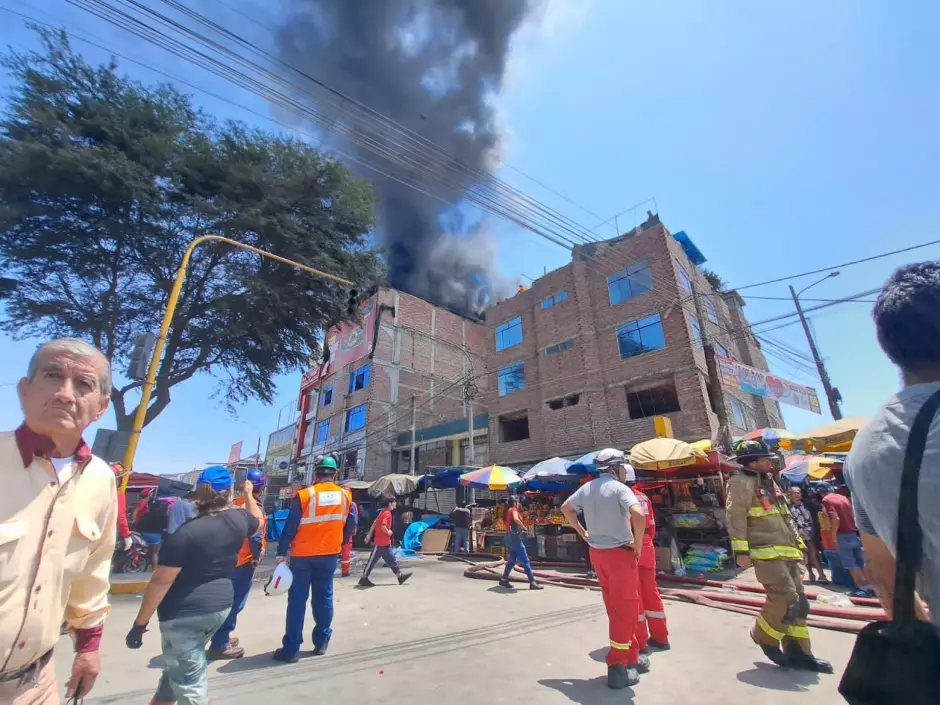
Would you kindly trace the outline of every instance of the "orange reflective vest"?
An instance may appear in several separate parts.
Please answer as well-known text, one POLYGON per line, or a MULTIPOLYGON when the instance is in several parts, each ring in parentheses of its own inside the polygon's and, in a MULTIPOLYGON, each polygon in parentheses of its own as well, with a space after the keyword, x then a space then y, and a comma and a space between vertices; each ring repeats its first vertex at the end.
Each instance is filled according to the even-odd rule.
POLYGON ((322 482, 299 490, 296 496, 300 503, 301 513, 300 525, 290 547, 290 556, 303 557, 340 554, 342 548, 344 528, 349 515, 352 499, 349 491, 332 482, 322 482))
MULTIPOLYGON (((251 548, 250 539, 246 539, 241 548, 236 563, 236 567, 240 567, 250 562, 253 558, 251 548)), ((266 545, 266 518, 263 514, 259 530, 261 537, 261 551, 263 555, 266 545)), ((232 502, 234 507, 245 507, 245 501, 244 497, 239 497, 232 502)))

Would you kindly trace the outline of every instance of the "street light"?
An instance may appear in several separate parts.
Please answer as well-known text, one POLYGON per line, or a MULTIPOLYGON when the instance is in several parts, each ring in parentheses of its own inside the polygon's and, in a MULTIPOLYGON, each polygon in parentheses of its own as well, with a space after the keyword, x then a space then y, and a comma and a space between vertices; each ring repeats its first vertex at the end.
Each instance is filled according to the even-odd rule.
MULTIPOLYGON (((166 340, 178 302, 184 280, 192 254, 196 247, 207 242, 221 242, 297 268, 319 277, 348 286, 353 286, 353 282, 266 251, 222 236, 206 235, 194 239, 185 250, 171 290, 165 312, 142 390, 142 395, 135 416, 127 449, 123 461, 124 467, 131 471, 139 439, 154 386, 166 340)), ((130 472, 121 483, 120 491, 125 492, 129 480, 130 472)))
POLYGON ((801 322, 822 383, 826 394, 829 406, 833 419, 840 420, 842 415, 839 405, 840 396, 837 391, 832 385, 823 361, 819 353, 808 324, 799 301, 799 296, 818 284, 831 278, 839 276, 840 271, 835 271, 804 288, 798 294, 791 284, 789 288, 801 322))

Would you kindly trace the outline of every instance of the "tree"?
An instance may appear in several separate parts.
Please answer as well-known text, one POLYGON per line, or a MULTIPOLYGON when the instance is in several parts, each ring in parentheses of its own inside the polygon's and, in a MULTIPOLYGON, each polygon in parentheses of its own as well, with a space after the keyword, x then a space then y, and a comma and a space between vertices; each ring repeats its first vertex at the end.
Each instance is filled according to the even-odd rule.
MULTIPOLYGON (((6 305, 0 328, 17 337, 79 336, 98 346, 119 370, 126 361, 137 333, 157 331, 184 248, 198 235, 219 234, 350 279, 363 291, 382 282, 384 271, 379 253, 368 246, 374 219, 374 198, 370 185, 353 177, 343 165, 296 139, 253 130, 240 123, 218 123, 192 106, 189 98, 170 85, 145 86, 117 73, 115 64, 93 67, 73 51, 65 34, 39 30, 44 51, 7 55, 2 62, 17 83, 0 124, 0 293, 6 305)), ((253 397, 270 403, 274 393, 273 375, 300 368, 320 352, 321 332, 344 318, 348 294, 342 287, 238 248, 209 243, 196 249, 166 345, 146 423, 152 421, 170 403, 170 388, 204 371, 220 378, 220 392, 231 407, 253 397)), ((126 396, 142 385, 134 382, 115 388, 112 397, 118 429, 130 429, 135 412, 126 396)))
POLYGON ((722 293, 725 289, 725 283, 720 276, 711 270, 702 267, 701 273, 716 293, 722 293))

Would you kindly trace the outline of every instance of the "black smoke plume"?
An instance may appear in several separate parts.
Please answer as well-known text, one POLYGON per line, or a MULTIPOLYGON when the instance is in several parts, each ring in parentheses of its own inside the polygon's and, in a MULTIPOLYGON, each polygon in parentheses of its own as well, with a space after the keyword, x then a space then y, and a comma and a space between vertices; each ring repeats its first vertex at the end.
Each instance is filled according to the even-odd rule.
MULTIPOLYGON (((440 146, 445 153, 485 175, 497 165, 500 136, 491 100, 501 89, 512 39, 538 0, 292 0, 278 36, 278 49, 283 60, 440 146)), ((346 139, 328 138, 327 144, 387 171, 387 176, 354 162, 349 165, 374 183, 380 203, 380 231, 388 256, 390 285, 465 315, 479 314, 489 297, 502 293, 493 290, 505 286, 496 274, 489 240, 472 227, 456 228, 451 224, 464 222, 460 211, 445 203, 458 201, 461 190, 480 184, 481 177, 450 170, 445 176, 402 164, 346 139), (395 179, 417 183, 423 193, 395 179)), ((340 107, 331 117, 389 152, 402 150, 400 137, 352 118, 340 107)))

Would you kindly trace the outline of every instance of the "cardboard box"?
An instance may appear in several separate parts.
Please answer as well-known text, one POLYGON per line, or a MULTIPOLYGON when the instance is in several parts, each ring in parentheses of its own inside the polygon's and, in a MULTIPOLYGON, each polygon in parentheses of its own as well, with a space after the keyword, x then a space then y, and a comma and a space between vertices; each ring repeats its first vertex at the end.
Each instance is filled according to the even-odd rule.
POLYGON ((655 547, 656 565, 657 570, 669 573, 672 573, 671 556, 671 549, 668 547, 655 547))

